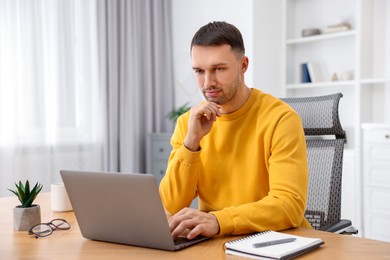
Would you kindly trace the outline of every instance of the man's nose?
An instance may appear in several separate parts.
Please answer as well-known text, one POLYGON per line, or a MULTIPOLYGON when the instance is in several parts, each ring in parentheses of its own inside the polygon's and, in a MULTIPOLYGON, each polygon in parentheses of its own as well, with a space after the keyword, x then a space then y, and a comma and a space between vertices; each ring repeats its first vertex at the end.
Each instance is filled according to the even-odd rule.
POLYGON ((211 87, 216 85, 216 80, 215 73, 210 72, 206 72, 205 74, 204 85, 205 88, 211 87))

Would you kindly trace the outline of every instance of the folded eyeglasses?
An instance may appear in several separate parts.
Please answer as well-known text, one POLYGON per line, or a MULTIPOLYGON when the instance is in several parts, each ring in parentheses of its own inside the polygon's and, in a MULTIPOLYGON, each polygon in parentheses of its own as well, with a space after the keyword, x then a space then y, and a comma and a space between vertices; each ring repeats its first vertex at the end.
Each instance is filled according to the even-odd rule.
POLYGON ((34 235, 36 238, 49 236, 50 235, 56 230, 69 230, 71 226, 70 225, 65 219, 53 219, 53 220, 47 223, 41 223, 33 226, 29 229, 28 234, 30 235, 34 235))

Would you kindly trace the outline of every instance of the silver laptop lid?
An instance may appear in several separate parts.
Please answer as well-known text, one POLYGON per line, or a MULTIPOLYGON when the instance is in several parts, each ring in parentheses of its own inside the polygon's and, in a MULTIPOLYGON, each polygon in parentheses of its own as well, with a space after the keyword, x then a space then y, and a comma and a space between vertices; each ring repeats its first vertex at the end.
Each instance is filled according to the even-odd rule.
POLYGON ((175 250, 175 247, 158 191, 158 186, 155 177, 149 174, 135 174, 74 171, 61 170, 60 172, 76 216, 82 235, 86 238, 90 239, 124 244, 168 250, 175 250))

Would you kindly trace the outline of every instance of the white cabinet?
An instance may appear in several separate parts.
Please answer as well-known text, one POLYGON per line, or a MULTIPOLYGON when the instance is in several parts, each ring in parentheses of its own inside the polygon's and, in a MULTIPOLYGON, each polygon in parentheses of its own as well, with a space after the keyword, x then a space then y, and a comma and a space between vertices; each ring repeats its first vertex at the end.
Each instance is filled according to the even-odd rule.
POLYGON ((390 242, 390 155, 390 125, 378 124, 363 124, 363 146, 364 150, 363 163, 363 194, 364 198, 363 215, 364 224, 363 233, 364 237, 374 239, 382 240, 390 242))
POLYGON ((172 134, 168 133, 152 133, 148 135, 147 144, 147 173, 154 174, 159 184, 165 174, 167 165, 167 162, 172 148, 170 144, 170 139, 172 134))
POLYGON ((346 152, 353 155, 350 159, 355 180, 342 188, 343 204, 347 203, 351 209, 355 209, 353 215, 344 217, 354 220, 354 226, 359 229, 363 226, 362 211, 362 166, 361 159, 363 155, 361 123, 390 123, 390 68, 390 1, 386 0, 283 0, 283 76, 284 82, 283 87, 284 97, 316 96, 340 92, 344 95, 340 102, 340 119, 347 136, 346 152), (317 28, 323 32, 327 26, 339 23, 342 19, 351 25, 351 30, 302 37, 302 29, 317 28), (301 67, 303 63, 314 64, 318 66, 322 79, 309 83, 302 83, 301 76, 301 67), (335 73, 337 75, 338 81, 333 80, 335 73))
MULTIPOLYGON (((166 171, 167 165, 168 160, 172 149, 170 141, 172 134, 170 133, 149 133, 147 141, 147 173, 150 173, 156 176, 159 185, 161 180, 164 176, 166 171)), ((195 198, 190 206, 192 208, 198 208, 198 200, 199 199, 195 198)))

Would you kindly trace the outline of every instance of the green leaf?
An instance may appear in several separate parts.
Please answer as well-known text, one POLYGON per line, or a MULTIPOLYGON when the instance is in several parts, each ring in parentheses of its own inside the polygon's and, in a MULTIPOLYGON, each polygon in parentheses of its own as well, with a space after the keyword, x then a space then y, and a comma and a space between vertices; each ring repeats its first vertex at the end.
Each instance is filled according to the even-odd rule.
POLYGON ((33 200, 34 202, 35 197, 29 197, 22 205, 24 208, 31 207, 33 200))
POLYGON ((24 201, 26 201, 27 200, 25 192, 25 189, 22 183, 19 180, 19 186, 17 186, 17 190, 19 191, 17 191, 19 195, 19 199, 22 203, 23 206, 24 201))
POLYGON ((24 190, 26 195, 25 195, 28 200, 31 196, 30 191, 30 187, 29 182, 27 179, 25 186, 25 190, 24 190))
POLYGON ((44 185, 42 185, 37 182, 33 188, 31 192, 31 194, 37 194, 42 190, 43 186, 44 185))
POLYGON ((30 207, 40 191, 42 190, 43 186, 42 184, 36 183, 32 190, 30 190, 30 184, 28 179, 24 185, 20 180, 18 184, 16 182, 15 185, 17 189, 15 190, 7 189, 9 190, 17 196, 22 205, 22 207, 30 207))
POLYGON ((8 190, 15 194, 18 198, 19 197, 18 193, 15 191, 8 188, 8 190))
POLYGON ((185 103, 185 104, 176 109, 174 109, 167 115, 169 119, 175 122, 177 121, 178 117, 185 113, 191 109, 191 106, 189 106, 189 103, 185 103))
MULTIPOLYGON (((25 189, 21 181, 19 181, 19 186, 24 192, 25 189)), ((16 183, 15 184, 16 186, 16 183)), ((17 185, 17 187, 18 187, 18 186, 17 185)))

